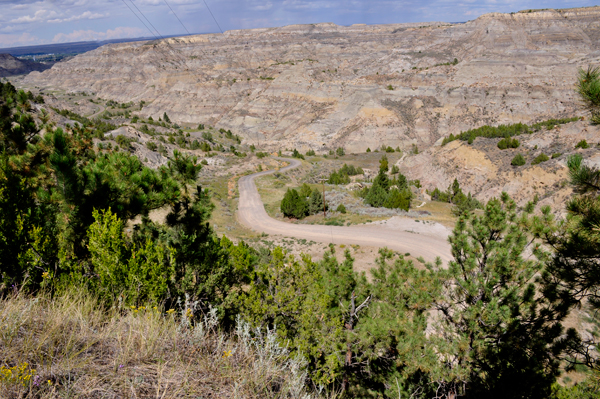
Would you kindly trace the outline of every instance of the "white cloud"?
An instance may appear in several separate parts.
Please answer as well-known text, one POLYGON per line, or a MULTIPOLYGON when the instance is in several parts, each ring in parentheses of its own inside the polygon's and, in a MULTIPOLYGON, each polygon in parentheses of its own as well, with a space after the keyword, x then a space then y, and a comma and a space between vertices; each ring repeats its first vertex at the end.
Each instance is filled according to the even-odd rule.
POLYGON ((52 18, 55 18, 59 15, 54 11, 50 11, 43 9, 35 12, 34 16, 27 15, 14 19, 9 22, 14 23, 26 23, 37 22, 45 20, 52 18))
POLYGON ((7 25, 9 26, 5 26, 1 28, 0 27, 0 32, 6 33, 10 33, 20 30, 15 26, 7 25))
POLYGON ((89 20, 104 18, 108 17, 109 16, 108 12, 107 14, 93 13, 89 11, 85 11, 85 12, 79 15, 61 19, 62 18, 50 19, 46 21, 49 23, 57 23, 70 22, 84 19, 89 20))
POLYGON ((39 38, 35 37, 28 33, 24 33, 19 35, 11 34, 0 34, 0 47, 15 47, 20 46, 31 45, 39 43, 39 38))
POLYGON ((63 33, 59 33, 53 38, 52 42, 57 43, 84 41, 96 41, 123 38, 133 38, 143 36, 144 32, 142 29, 133 27, 118 27, 114 29, 110 29, 105 32, 99 32, 91 30, 78 30, 67 34, 63 33))

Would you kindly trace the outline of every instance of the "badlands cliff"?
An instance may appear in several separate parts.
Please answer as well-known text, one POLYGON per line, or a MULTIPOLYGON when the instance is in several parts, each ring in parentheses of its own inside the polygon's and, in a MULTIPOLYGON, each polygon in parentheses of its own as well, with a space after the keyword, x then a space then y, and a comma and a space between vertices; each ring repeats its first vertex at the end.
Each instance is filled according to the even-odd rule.
POLYGON ((577 67, 600 63, 600 7, 485 15, 473 21, 452 25, 443 23, 339 26, 332 24, 302 25, 228 32, 224 34, 202 35, 148 42, 108 45, 56 65, 49 71, 29 74, 25 82, 42 88, 92 93, 122 102, 143 100, 149 103, 141 112, 142 116, 158 117, 165 111, 178 123, 205 123, 233 130, 248 142, 263 146, 325 149, 343 146, 349 151, 361 151, 384 144, 408 149, 414 142, 422 149, 429 147, 443 136, 486 124, 536 121, 551 118, 579 115, 581 111, 573 90, 577 67))

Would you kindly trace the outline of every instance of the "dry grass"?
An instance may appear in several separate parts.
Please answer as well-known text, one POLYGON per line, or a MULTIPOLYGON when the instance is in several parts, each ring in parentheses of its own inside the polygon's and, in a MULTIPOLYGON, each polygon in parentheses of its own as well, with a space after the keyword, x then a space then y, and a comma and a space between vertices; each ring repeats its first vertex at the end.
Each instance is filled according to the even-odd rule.
POLYGON ((414 207, 420 205, 421 201, 413 201, 413 210, 425 211, 429 211, 432 215, 420 218, 430 221, 437 222, 449 228, 453 229, 456 223, 457 218, 452 213, 453 205, 448 203, 433 201, 428 202, 421 207, 417 208, 414 207))
POLYGON ((52 299, 46 295, 35 297, 14 297, 0 301, 0 398, 212 398, 309 398, 305 385, 306 376, 302 369, 302 360, 290 358, 286 349, 279 346, 273 332, 251 331, 248 325, 239 321, 235 334, 225 335, 216 330, 216 317, 210 313, 202 322, 192 323, 186 315, 191 310, 184 310, 180 318, 176 312, 165 313, 153 308, 146 309, 106 310, 88 294, 71 293, 52 299))

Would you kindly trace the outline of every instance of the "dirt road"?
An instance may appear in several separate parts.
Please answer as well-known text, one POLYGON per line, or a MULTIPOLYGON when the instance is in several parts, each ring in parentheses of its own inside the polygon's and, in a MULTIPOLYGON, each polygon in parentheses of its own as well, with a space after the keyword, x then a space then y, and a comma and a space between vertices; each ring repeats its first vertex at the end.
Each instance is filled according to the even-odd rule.
MULTIPOLYGON (((426 261, 433 261, 438 255, 446 265, 451 258, 450 246, 447 241, 447 230, 432 227, 429 232, 426 225, 420 224, 418 231, 406 226, 410 223, 415 224, 414 220, 405 217, 406 223, 392 223, 388 226, 382 223, 341 227, 337 226, 313 225, 306 225, 281 222, 270 217, 266 212, 254 182, 255 178, 276 172, 272 170, 257 173, 239 178, 239 194, 238 219, 243 224, 257 232, 294 237, 326 243, 343 244, 357 244, 363 246, 384 247, 404 253, 409 253, 416 257, 422 256, 426 261)), ((300 166, 299 160, 285 158, 290 165, 280 169, 280 173, 300 166)))

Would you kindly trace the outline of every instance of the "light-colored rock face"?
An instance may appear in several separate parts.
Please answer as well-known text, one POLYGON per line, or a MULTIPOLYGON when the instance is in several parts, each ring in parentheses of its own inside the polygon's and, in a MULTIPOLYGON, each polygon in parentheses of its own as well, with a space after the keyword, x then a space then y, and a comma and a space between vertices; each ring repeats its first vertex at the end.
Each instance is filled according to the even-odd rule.
POLYGON ((595 166, 600 165, 599 147, 600 143, 600 126, 590 126, 587 121, 578 121, 555 127, 551 130, 543 130, 530 134, 524 134, 517 137, 520 142, 519 148, 502 150, 498 149, 497 144, 500 139, 477 138, 471 145, 464 141, 453 141, 444 146, 434 146, 416 155, 410 155, 401 159, 397 164, 402 172, 410 179, 419 179, 424 188, 429 189, 438 188, 446 190, 456 178, 465 192, 470 192, 482 202, 500 196, 502 192, 507 192, 521 207, 538 196, 540 205, 550 205, 553 210, 560 213, 564 213, 566 200, 572 193, 571 186, 567 184, 568 178, 567 158, 574 153, 580 153, 588 164, 595 166), (517 153, 523 154, 527 162, 524 166, 512 166, 511 161, 517 153), (532 161, 542 153, 553 159, 532 166, 532 161), (577 149, 575 145, 584 139, 591 146, 587 149, 577 149))
POLYGON ((488 14, 465 24, 409 24, 341 27, 331 24, 302 25, 228 32, 224 35, 202 35, 164 40, 159 42, 114 44, 83 54, 42 73, 33 73, 26 78, 27 82, 42 87, 93 92, 102 97, 124 102, 144 100, 149 103, 140 114, 157 118, 166 111, 173 120, 182 123, 204 123, 231 130, 243 137, 245 142, 274 148, 327 149, 342 146, 348 151, 363 151, 383 144, 405 148, 415 143, 422 149, 429 147, 443 136, 486 124, 525 122, 576 115, 579 109, 573 89, 578 67, 600 62, 600 6, 582 9, 508 14, 488 14), (437 65, 450 62, 457 58, 457 65, 437 65))

